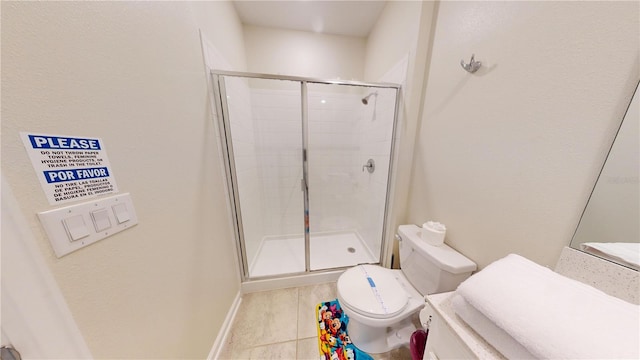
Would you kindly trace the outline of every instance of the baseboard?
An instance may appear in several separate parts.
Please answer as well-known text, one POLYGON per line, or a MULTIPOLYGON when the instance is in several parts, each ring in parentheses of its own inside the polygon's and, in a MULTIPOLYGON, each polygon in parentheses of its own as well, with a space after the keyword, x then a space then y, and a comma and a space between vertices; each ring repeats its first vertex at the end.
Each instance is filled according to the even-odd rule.
POLYGON ((231 306, 221 327, 217 337, 207 358, 209 360, 214 360, 218 359, 224 345, 229 334, 234 320, 242 300, 241 293, 239 290, 231 306))

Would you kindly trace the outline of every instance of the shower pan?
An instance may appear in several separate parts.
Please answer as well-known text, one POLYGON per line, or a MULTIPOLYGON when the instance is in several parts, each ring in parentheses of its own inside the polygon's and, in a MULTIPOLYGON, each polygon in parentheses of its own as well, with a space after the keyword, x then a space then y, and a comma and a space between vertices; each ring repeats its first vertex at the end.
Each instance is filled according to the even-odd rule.
POLYGON ((325 271, 365 263, 380 263, 385 245, 384 239, 400 85, 392 84, 319 79, 215 70, 211 72, 230 200, 243 281, 325 271))

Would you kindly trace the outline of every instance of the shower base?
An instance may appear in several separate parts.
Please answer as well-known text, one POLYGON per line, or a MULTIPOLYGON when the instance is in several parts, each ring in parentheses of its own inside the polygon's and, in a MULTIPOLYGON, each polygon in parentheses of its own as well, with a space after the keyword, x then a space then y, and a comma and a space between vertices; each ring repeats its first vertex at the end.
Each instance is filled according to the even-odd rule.
MULTIPOLYGON (((310 264, 311 270, 327 269, 351 266, 362 263, 375 263, 379 261, 360 237, 354 230, 347 232, 338 232, 311 234, 310 243, 310 264)), ((250 277, 258 277, 305 272, 304 236, 290 236, 276 237, 270 236, 263 239, 254 261, 249 268, 250 277)))

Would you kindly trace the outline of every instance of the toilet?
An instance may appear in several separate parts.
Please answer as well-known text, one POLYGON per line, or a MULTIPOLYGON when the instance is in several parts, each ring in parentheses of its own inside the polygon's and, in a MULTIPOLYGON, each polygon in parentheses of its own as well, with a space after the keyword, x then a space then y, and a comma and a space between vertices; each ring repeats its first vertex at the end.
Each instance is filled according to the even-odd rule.
POLYGON ((421 237, 421 228, 415 225, 402 225, 397 229, 400 240, 400 260, 401 270, 394 270, 375 265, 359 265, 345 271, 337 281, 338 300, 345 314, 349 317, 348 332, 352 342, 360 349, 368 353, 383 353, 408 344, 411 335, 416 329, 412 322, 412 315, 421 310, 425 303, 424 295, 452 291, 463 281, 468 278, 477 267, 475 263, 445 244, 438 246, 428 245, 421 237))

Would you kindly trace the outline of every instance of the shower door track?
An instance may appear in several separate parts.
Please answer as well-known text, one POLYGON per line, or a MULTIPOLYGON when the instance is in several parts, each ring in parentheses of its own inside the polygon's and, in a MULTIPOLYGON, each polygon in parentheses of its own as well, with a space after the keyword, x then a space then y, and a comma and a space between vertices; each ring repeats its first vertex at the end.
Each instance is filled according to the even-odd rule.
POLYGON ((401 90, 401 85, 392 83, 376 83, 351 80, 331 79, 322 79, 318 78, 280 75, 257 73, 243 72, 220 70, 211 70, 211 75, 218 75, 234 77, 254 78, 259 79, 275 80, 296 81, 321 84, 334 85, 345 85, 365 87, 386 88, 392 88, 397 90, 401 90))
POLYGON ((308 146, 308 117, 307 84, 345 85, 352 86, 396 89, 396 94, 388 172, 382 233, 382 248, 378 262, 386 256, 387 248, 384 238, 387 230, 387 219, 394 160, 397 120, 400 103, 400 95, 401 85, 392 83, 377 83, 351 80, 329 79, 257 73, 220 70, 210 70, 214 91, 216 111, 220 118, 220 132, 223 151, 226 158, 224 162, 235 234, 236 238, 236 247, 239 254, 242 271, 241 277, 242 281, 281 278, 304 274, 334 271, 339 268, 315 270, 310 269, 309 201, 307 152, 308 146), (219 80, 221 76, 273 80, 294 81, 300 82, 301 90, 302 133, 303 141, 302 157, 303 161, 303 179, 302 184, 303 192, 305 228, 304 232, 305 248, 305 271, 301 273, 291 273, 258 277, 251 277, 249 273, 242 223, 242 217, 240 212, 238 187, 231 141, 231 132, 228 120, 229 109, 225 100, 227 96, 224 82, 219 80))

